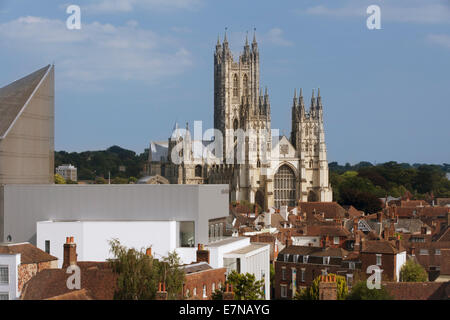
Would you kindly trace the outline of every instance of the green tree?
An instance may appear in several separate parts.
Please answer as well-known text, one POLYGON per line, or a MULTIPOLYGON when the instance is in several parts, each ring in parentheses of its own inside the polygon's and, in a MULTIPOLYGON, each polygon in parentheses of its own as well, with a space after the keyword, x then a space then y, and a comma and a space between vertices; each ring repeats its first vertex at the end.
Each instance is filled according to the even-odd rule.
MULTIPOLYGON (((321 275, 315 278, 310 286, 302 290, 297 291, 294 299, 299 300, 319 300, 319 288, 321 280, 321 275)), ((335 276, 337 285, 337 300, 345 300, 348 293, 348 288, 345 277, 333 274, 328 274, 331 276, 335 276)))
POLYGON ((59 174, 55 174, 54 177, 54 183, 57 184, 66 184, 66 182, 64 178, 60 175, 59 174))
POLYGON ((157 260, 141 251, 138 251, 132 248, 128 249, 124 246, 120 244, 119 240, 114 239, 109 242, 114 259, 109 259, 113 270, 118 275, 117 282, 117 288, 113 298, 116 300, 150 300, 155 299, 157 288, 160 278, 159 264, 157 260))
POLYGON ((132 176, 133 177, 129 177, 128 182, 130 184, 135 184, 138 180, 137 178, 132 176))
POLYGON ((97 177, 95 180, 95 184, 107 184, 107 181, 102 177, 97 177))
POLYGON ((373 288, 375 289, 368 289, 366 281, 359 281, 353 286, 351 291, 349 295, 347 296, 346 300, 392 300, 393 298, 383 286, 379 289, 373 288))
POLYGON ((227 283, 232 285, 235 296, 235 300, 260 300, 264 298, 264 280, 256 280, 255 275, 250 273, 242 274, 238 273, 234 270, 227 276, 227 283))
POLYGON ((400 273, 400 281, 405 282, 424 282, 428 281, 428 275, 424 268, 418 263, 411 259, 410 258, 402 267, 400 273))
POLYGON ((183 286, 185 279, 185 274, 184 270, 180 268, 181 265, 179 257, 175 250, 173 252, 169 252, 168 256, 163 258, 159 268, 160 272, 160 281, 166 284, 166 289, 168 293, 168 300, 181 299, 182 295, 183 286))
POLYGON ((128 179, 119 177, 115 177, 111 182, 113 184, 128 184, 128 179))
POLYGON ((67 179, 66 182, 66 184, 78 184, 78 182, 76 181, 70 180, 72 179, 67 179))

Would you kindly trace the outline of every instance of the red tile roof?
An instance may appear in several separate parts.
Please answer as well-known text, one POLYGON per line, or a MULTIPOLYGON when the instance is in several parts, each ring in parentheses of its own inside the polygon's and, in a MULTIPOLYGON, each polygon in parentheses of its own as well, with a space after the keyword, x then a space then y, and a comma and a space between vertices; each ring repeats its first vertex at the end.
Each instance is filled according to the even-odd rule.
POLYGON ((12 244, 7 243, 3 244, 0 244, 0 254, 16 254, 21 253, 21 264, 32 264, 36 263, 47 262, 57 260, 57 258, 49 254, 33 245, 29 243, 24 243, 12 244))
POLYGON ((299 202, 300 213, 306 212, 308 216, 309 215, 315 213, 324 213, 324 218, 327 219, 344 218, 346 213, 345 209, 340 206, 337 202, 299 202))
MULTIPOLYGON (((79 262, 78 265, 81 270, 81 288, 86 290, 92 299, 101 300, 112 300, 115 292, 117 276, 112 270, 107 262, 79 262)), ((23 289, 21 299, 26 300, 41 300, 63 296, 71 292, 67 287, 66 283, 67 279, 70 275, 67 274, 65 269, 47 269, 40 272, 28 281, 23 289)))
POLYGON ((450 282, 388 282, 383 284, 387 291, 397 300, 448 300, 450 297, 450 282))

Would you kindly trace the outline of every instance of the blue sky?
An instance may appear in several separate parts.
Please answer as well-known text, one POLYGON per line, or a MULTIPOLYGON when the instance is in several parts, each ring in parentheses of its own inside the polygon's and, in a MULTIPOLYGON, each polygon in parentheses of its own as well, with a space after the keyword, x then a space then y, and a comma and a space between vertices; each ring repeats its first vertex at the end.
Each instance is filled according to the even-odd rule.
POLYGON ((308 102, 313 88, 320 87, 323 98, 328 160, 342 163, 363 161, 380 162, 386 161, 439 163, 450 162, 450 0, 353 0, 327 1, 313 0, 297 1, 117 0, 76 0, 72 2, 49 0, 0 0, 0 87, 54 61, 56 68, 56 117, 55 146, 57 150, 76 151, 103 149, 115 144, 139 152, 148 147, 149 141, 167 139, 176 120, 182 125, 187 121, 204 120, 203 129, 213 126, 213 53, 218 34, 222 37, 227 26, 231 48, 237 55, 242 49, 246 33, 256 27, 261 59, 261 84, 269 88, 272 107, 272 126, 289 136, 291 104, 294 88, 302 87, 308 102), (65 23, 67 18, 66 9, 70 3, 81 6, 82 30, 66 30, 65 23), (381 30, 368 30, 366 26, 366 8, 373 3, 381 7, 381 30))

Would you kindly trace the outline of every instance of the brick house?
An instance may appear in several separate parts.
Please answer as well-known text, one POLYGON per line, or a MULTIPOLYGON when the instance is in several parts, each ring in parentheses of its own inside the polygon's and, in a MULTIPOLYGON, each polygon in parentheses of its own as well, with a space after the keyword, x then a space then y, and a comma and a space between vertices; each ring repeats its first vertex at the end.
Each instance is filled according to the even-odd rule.
POLYGON ((306 246, 289 246, 281 250, 275 263, 275 290, 274 299, 290 299, 294 296, 296 291, 311 285, 313 280, 318 276, 332 273, 343 276, 347 278, 347 282, 351 285, 354 273, 361 269, 361 263, 356 256, 351 254, 342 248, 329 248, 306 246))
POLYGON ((400 241, 399 239, 395 241, 395 246, 392 242, 384 240, 370 240, 362 241, 362 245, 360 254, 360 258, 362 263, 362 270, 365 271, 369 266, 374 265, 379 266, 383 271, 382 278, 391 281, 399 281, 401 268, 406 261, 406 250, 400 245, 400 241))
POLYGON ((210 251, 204 249, 203 245, 199 244, 196 254, 197 257, 196 262, 191 264, 182 266, 185 272, 185 282, 183 285, 183 295, 186 299, 201 300, 209 300, 213 292, 217 289, 221 288, 226 279, 226 268, 213 268, 209 265, 210 259, 210 251))
POLYGON ((20 295, 25 284, 38 273, 43 270, 48 269, 57 268, 57 258, 43 251, 29 243, 5 243, 0 245, 0 300, 4 299, 8 300, 17 299, 20 295))

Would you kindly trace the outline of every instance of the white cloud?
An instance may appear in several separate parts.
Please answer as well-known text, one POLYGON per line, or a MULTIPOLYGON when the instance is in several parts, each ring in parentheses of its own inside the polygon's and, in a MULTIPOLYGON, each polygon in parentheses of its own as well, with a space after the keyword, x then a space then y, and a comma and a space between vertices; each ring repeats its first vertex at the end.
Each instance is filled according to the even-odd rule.
POLYGON ((430 42, 450 49, 450 35, 442 34, 431 34, 427 36, 428 41, 430 41, 430 42))
POLYGON ((279 28, 273 28, 264 36, 263 41, 266 40, 266 41, 275 45, 282 46, 292 46, 293 44, 292 42, 283 38, 283 30, 279 28))
MULTIPOLYGON (((399 0, 394 5, 387 2, 377 3, 381 9, 381 19, 387 21, 409 23, 438 24, 445 23, 450 23, 450 2, 431 0, 427 1, 407 0, 399 0)), ((343 6, 335 7, 330 7, 322 5, 311 7, 303 11, 297 12, 312 15, 325 16, 341 18, 352 17, 367 17, 366 10, 368 6, 374 4, 373 0, 361 1, 351 0, 346 2, 343 6)))
POLYGON ((122 13, 131 12, 137 9, 153 10, 158 11, 167 11, 184 9, 193 10, 197 9, 202 4, 203 0, 98 0, 93 3, 84 7, 88 11, 99 14, 116 13, 122 13))
POLYGON ((26 55, 45 57, 49 60, 55 60, 59 79, 64 83, 84 85, 91 83, 98 85, 107 80, 136 80, 151 83, 156 82, 163 78, 179 74, 192 65, 192 58, 190 52, 183 47, 178 39, 168 36, 162 36, 153 31, 138 28, 136 22, 131 21, 123 26, 117 26, 95 22, 88 24, 82 24, 82 30, 68 30, 64 21, 28 16, 0 24, 0 41, 7 44, 3 50, 9 49, 17 52, 17 56, 26 55))

